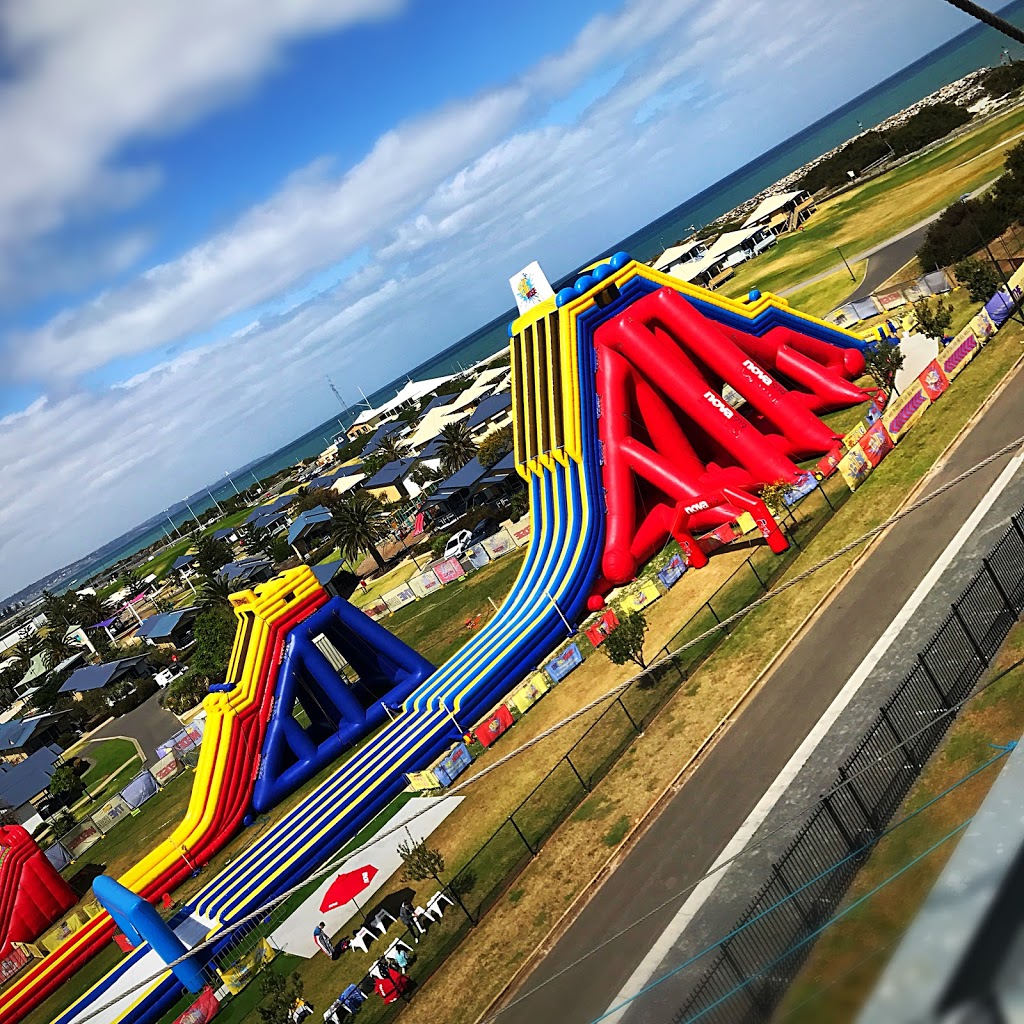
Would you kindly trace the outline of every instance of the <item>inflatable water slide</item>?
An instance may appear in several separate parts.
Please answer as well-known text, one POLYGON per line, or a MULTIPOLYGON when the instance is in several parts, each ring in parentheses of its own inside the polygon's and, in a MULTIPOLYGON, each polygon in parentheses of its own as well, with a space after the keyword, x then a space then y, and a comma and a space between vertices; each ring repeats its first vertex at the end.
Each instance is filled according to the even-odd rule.
MULTIPOLYGON (((345 601, 327 598, 308 569, 299 568, 232 598, 240 622, 226 684, 206 698, 208 726, 186 818, 173 835, 118 881, 151 902, 205 864, 246 823, 338 758, 360 736, 381 726, 377 734, 187 902, 169 923, 187 947, 213 935, 228 941, 239 919, 307 877, 406 787, 405 773, 425 768, 459 737, 458 722, 473 722, 533 671, 582 618, 672 537, 695 568, 706 561, 699 534, 748 511, 773 550, 785 548, 785 540, 757 492, 763 485, 803 479, 800 462, 823 455, 839 440, 818 417, 870 397, 852 382, 864 371, 863 341, 765 294, 740 303, 688 285, 617 254, 510 324, 515 462, 530 492, 532 533, 522 570, 492 622, 437 670, 345 601), (384 706, 401 708, 393 721, 384 706)), ((110 1002, 94 1021, 156 1022, 181 995, 182 985, 140 930, 138 946, 56 1020, 69 1024, 110 1002)), ((0 1020, 13 1024, 50 994, 110 938, 115 922, 104 913, 0 994, 0 1020)))

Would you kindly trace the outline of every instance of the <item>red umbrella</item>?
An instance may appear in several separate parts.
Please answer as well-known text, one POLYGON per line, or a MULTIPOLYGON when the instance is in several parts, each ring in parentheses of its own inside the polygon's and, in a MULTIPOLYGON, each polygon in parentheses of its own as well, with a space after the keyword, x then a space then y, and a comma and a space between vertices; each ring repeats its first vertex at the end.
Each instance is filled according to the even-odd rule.
POLYGON ((338 875, 325 894, 319 908, 322 913, 335 909, 352 900, 368 887, 379 870, 374 865, 367 865, 338 875))

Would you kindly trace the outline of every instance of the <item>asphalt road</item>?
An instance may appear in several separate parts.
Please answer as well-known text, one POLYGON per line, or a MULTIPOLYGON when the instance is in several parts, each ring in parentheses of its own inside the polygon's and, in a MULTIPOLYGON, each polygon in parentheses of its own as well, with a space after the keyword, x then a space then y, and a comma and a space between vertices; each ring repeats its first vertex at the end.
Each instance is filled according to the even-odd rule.
MULTIPOLYGON (((162 692, 158 692, 137 708, 125 715, 106 724, 91 737, 91 742, 114 736, 127 736, 136 739, 142 747, 148 763, 156 761, 156 748, 183 728, 175 716, 161 707, 159 702, 162 692)), ((88 746, 82 752, 88 756, 88 746)))
MULTIPOLYGON (((885 629, 1005 465, 1007 456, 892 529, 767 682, 516 994, 523 996, 668 899, 670 904, 499 1016, 500 1024, 586 1024, 604 1013, 680 907, 684 897, 672 898, 704 875, 885 629)), ((977 424, 931 482, 932 489, 1024 432, 1024 374, 1019 374, 977 424)), ((665 985, 635 1007, 628 1021, 670 1021, 685 992, 665 985)), ((934 627, 924 615, 906 627, 903 634, 929 635, 934 627)), ((951 592, 958 592, 965 577, 955 562, 948 573, 951 592)), ((1018 477, 1005 500, 1024 502, 1024 482, 1018 477)), ((731 924, 731 905, 720 919, 731 924)), ((830 759, 832 766, 841 759, 838 748, 830 759)))
POLYGON ((930 225, 924 223, 909 234, 892 241, 869 257, 864 280, 845 301, 850 301, 865 298, 880 288, 882 284, 894 275, 903 267, 914 258, 930 225))

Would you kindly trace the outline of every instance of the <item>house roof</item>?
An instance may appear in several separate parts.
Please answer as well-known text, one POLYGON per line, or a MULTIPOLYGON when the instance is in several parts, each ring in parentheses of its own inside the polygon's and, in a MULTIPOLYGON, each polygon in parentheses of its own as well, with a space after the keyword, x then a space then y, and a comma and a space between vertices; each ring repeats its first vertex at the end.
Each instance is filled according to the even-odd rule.
POLYGON ((261 570, 272 566, 272 562, 268 559, 257 556, 251 556, 228 564, 224 566, 218 571, 218 575, 225 579, 229 583, 242 583, 261 570))
POLYGON ((784 192, 767 196, 760 202, 744 223, 743 227, 747 228, 770 216, 800 195, 803 190, 784 192))
POLYGON ((659 270, 669 265, 679 259, 687 253, 692 251, 697 248, 705 245, 704 240, 698 240, 691 238, 681 244, 667 248, 653 263, 653 268, 659 270))
POLYGON ((115 681, 129 669, 145 660, 149 656, 144 654, 97 665, 84 666, 78 669, 63 683, 58 692, 84 692, 102 688, 115 681))
POLYGON ((313 478, 308 485, 308 490, 324 489, 332 486, 337 480, 346 478, 356 474, 362 473, 362 463, 357 462, 349 465, 345 465, 329 473, 313 478))
POLYGON ((484 486, 503 482, 508 476, 515 472, 515 459, 514 452, 510 452, 489 469, 486 476, 477 481, 476 486, 484 486))
POLYGON ((63 753, 60 747, 52 744, 36 751, 17 764, 10 766, 0 763, 0 798, 12 807, 16 808, 26 803, 47 789, 56 763, 63 753))
POLYGON ((197 553, 188 553, 182 555, 175 559, 171 566, 171 571, 176 571, 194 564, 198 559, 197 553))
POLYGON ((512 406, 512 396, 510 391, 504 391, 496 394, 490 395, 483 399, 468 421, 469 428, 474 428, 499 415, 512 406))
POLYGON ((147 637, 153 640, 170 638, 179 625, 185 624, 194 619, 198 609, 194 607, 188 607, 171 612, 159 614, 145 618, 136 632, 136 637, 147 637))
POLYGON ((445 395, 440 395, 433 397, 427 405, 420 412, 421 417, 425 416, 433 410, 451 404, 453 400, 457 397, 456 394, 449 394, 445 395))
POLYGON ((253 510, 245 520, 243 525, 252 525, 259 519, 272 513, 277 513, 281 512, 297 498, 296 494, 280 495, 272 502, 259 506, 253 510))
POLYGON ((709 249, 708 256, 712 262, 739 246, 763 228, 757 225, 747 228, 743 228, 728 232, 720 236, 709 249))
POLYGON ((471 487, 490 471, 479 464, 478 458, 473 458, 470 462, 439 484, 437 494, 444 496, 448 496, 462 489, 471 487))
POLYGON ((439 434, 428 441, 417 457, 421 461, 440 457, 442 449, 443 440, 439 434))
POLYGON ((452 379, 452 375, 438 378, 432 378, 421 381, 408 381, 394 398, 374 409, 366 410, 354 421, 354 425, 358 425, 393 411, 409 401, 418 399, 430 393, 443 384, 452 379))
POLYGON ((333 561, 316 565, 311 567, 314 575, 321 586, 327 586, 338 572, 344 568, 342 560, 338 559, 333 561))
POLYGON ((285 520, 285 516, 283 512, 271 512, 254 520, 251 525, 254 530, 262 530, 267 529, 285 520))
POLYGON ((371 489, 393 485, 402 479, 404 475, 412 469, 417 462, 417 458, 410 457, 395 460, 383 467, 368 480, 364 481, 363 489, 371 489))
POLYGON ((0 724, 0 752, 15 752, 21 750, 42 722, 39 718, 25 721, 16 719, 0 724))
POLYGON ((294 544, 305 533, 316 525, 333 521, 333 516, 324 506, 317 506, 300 513, 292 523, 288 533, 288 544, 294 544))
POLYGON ((214 532, 212 536, 214 540, 220 540, 225 539, 237 533, 237 527, 224 527, 214 532))
POLYGON ((50 672, 50 674, 58 674, 85 657, 85 651, 81 650, 76 652, 55 666, 50 672))
POLYGON ((393 420, 381 424, 374 432, 361 450, 361 455, 366 456, 371 454, 387 438, 397 433, 403 429, 405 425, 402 421, 393 420))
POLYGON ((26 683, 31 682, 45 675, 47 671, 43 655, 40 653, 33 656, 26 671, 15 686, 20 686, 26 683))

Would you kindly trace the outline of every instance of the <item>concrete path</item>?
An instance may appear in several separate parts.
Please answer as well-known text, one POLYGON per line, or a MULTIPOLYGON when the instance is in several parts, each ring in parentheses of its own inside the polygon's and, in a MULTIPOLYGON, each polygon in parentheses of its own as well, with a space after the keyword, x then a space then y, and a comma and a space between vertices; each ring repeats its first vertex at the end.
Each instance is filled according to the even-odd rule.
MULTIPOLYGON (((159 703, 162 692, 158 692, 137 708, 119 718, 111 720, 95 732, 91 738, 93 742, 114 737, 125 737, 134 739, 142 749, 145 762, 150 763, 156 760, 157 747, 169 739, 182 729, 181 722, 170 712, 165 710, 159 703)), ((84 752, 87 756, 87 747, 84 752)))
MULTIPOLYGON (((730 873, 704 915, 696 917, 681 935, 670 928, 686 897, 678 895, 698 881, 722 853, 915 590, 1010 459, 1006 457, 895 527, 878 545, 812 625, 665 809, 516 994, 538 990, 500 1015, 501 1024, 586 1024, 600 1017, 625 994, 636 991, 730 929, 788 833, 730 873), (574 967, 579 958, 614 936, 610 944, 574 967), (649 913, 647 920, 622 932, 649 913)), ((834 771, 903 674, 918 643, 930 636, 989 544, 997 538, 1008 515, 1024 503, 1024 477, 1018 473, 935 587, 930 599, 901 631, 898 645, 877 668, 774 811, 783 817, 803 801, 810 801, 833 781, 834 771)), ((1024 375, 1018 373, 935 474, 929 486, 937 486, 1019 435, 1024 418, 1024 375)), ((670 1021, 706 962, 639 999, 624 1018, 629 1022, 670 1021)), ((770 816, 763 828, 771 828, 777 819, 770 816)))

